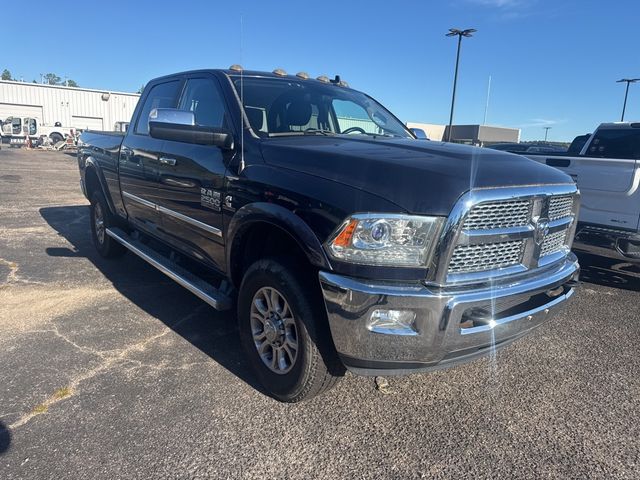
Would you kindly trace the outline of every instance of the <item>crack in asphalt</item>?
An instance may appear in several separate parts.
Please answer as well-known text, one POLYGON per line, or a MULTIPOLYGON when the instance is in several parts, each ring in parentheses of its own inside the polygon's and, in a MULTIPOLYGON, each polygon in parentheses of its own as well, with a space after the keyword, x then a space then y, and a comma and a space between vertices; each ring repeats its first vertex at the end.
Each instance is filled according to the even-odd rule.
POLYGON ((2 283, 0 283, 0 287, 4 287, 17 283, 21 284, 38 285, 45 285, 44 282, 29 280, 22 278, 18 273, 20 269, 19 264, 17 263, 0 257, 0 263, 7 265, 9 269, 9 273, 7 274, 6 281, 2 283))
POLYGON ((10 271, 7 275, 7 283, 13 282, 17 281, 17 277, 19 268, 19 266, 17 263, 7 260, 3 258, 0 258, 0 263, 7 265, 10 271))
POLYGON ((117 350, 100 351, 96 349, 79 345, 61 333, 55 325, 53 329, 25 331, 28 333, 52 333, 84 353, 89 353, 100 357, 103 361, 97 366, 72 378, 66 387, 70 390, 70 395, 62 396, 52 394, 43 402, 39 404, 37 409, 24 414, 16 421, 8 426, 9 429, 14 430, 24 425, 37 416, 47 412, 50 407, 77 394, 80 389, 80 384, 110 369, 119 363, 124 364, 131 362, 140 364, 137 368, 145 367, 160 370, 176 369, 181 367, 163 367, 159 365, 154 366, 135 360, 125 358, 131 353, 144 351, 148 344, 168 334, 176 327, 200 313, 207 306, 203 305, 198 307, 171 326, 167 326, 161 331, 125 348, 117 350))

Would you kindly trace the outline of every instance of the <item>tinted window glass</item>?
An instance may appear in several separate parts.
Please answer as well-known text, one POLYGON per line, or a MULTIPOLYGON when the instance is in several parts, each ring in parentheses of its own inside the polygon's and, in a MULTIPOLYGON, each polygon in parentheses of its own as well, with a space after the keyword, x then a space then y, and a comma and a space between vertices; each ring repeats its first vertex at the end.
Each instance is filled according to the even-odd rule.
POLYGON ((593 140, 589 146, 587 155, 592 157, 611 158, 625 159, 626 158, 640 158, 640 129, 603 129, 597 131, 593 140))
POLYGON ((569 154, 573 154, 578 155, 582 150, 584 146, 590 137, 590 133, 585 135, 577 136, 572 142, 567 151, 569 154))
MULTIPOLYGON (((373 121, 366 110, 361 105, 349 100, 334 99, 333 102, 333 107, 337 120, 340 132, 349 131, 362 131, 373 134, 383 134, 382 127, 373 121)), ((381 121, 381 125, 387 122, 381 121)))
POLYGON ((136 128, 136 133, 141 134, 148 134, 149 129, 148 122, 149 113, 156 108, 174 108, 180 82, 181 81, 176 80, 156 85, 153 87, 146 98, 145 103, 141 111, 136 128))
POLYGON ((223 99, 214 81, 210 79, 192 79, 188 81, 179 106, 180 110, 189 110, 194 112, 196 124, 201 126, 214 127, 222 127, 226 125, 225 119, 226 113, 223 99))
POLYGON ((382 135, 406 138, 413 138, 404 126, 387 110, 371 98, 357 91, 331 84, 325 84, 313 80, 301 81, 289 79, 245 77, 242 81, 236 77, 234 83, 239 97, 243 99, 244 108, 254 132, 262 136, 291 136, 309 134, 333 135, 346 133, 366 135, 382 135))

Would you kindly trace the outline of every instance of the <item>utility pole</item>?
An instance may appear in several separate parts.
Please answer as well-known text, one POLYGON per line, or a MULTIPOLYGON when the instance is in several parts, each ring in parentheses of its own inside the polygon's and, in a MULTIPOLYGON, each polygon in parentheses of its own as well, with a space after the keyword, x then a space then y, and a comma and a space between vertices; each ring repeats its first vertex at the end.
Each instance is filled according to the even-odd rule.
POLYGON ((457 52, 456 59, 453 87, 451 107, 447 140, 449 142, 451 141, 453 117, 454 111, 455 101, 457 82, 459 63, 461 45, 462 37, 472 37, 472 34, 478 30, 474 29, 468 29, 462 30, 451 28, 446 35, 449 37, 458 36, 457 52))
POLYGON ((629 86, 631 83, 635 83, 639 81, 640 81, 640 78, 636 78, 630 79, 624 78, 626 79, 621 79, 616 82, 617 83, 626 83, 626 86, 623 106, 621 118, 621 123, 622 121, 623 123, 625 114, 628 95, 629 90, 629 86))
POLYGON ((547 142, 548 132, 552 127, 548 126, 542 128, 546 129, 545 130, 545 136, 544 141, 547 142))

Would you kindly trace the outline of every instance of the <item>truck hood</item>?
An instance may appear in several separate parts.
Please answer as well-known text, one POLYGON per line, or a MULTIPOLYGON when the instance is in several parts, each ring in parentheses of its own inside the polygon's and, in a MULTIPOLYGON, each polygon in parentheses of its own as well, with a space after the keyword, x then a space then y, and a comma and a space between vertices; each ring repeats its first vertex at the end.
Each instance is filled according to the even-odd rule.
POLYGON ((447 143, 407 139, 372 138, 360 136, 347 137, 298 136, 267 139, 261 144, 265 162, 274 166, 298 171, 342 183, 389 200, 410 213, 447 216, 461 194, 473 189, 541 184, 561 184, 572 183, 571 178, 555 169, 518 155, 487 149, 447 143))

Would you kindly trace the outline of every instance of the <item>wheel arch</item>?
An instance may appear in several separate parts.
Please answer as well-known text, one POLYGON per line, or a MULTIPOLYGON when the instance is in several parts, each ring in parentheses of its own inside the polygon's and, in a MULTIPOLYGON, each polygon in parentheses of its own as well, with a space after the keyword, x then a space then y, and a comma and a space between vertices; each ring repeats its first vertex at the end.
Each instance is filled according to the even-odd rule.
POLYGON ((238 210, 232 218, 227 229, 226 251, 227 271, 233 283, 237 287, 241 283, 243 273, 253 260, 260 259, 262 255, 251 254, 251 248, 257 246, 268 253, 273 253, 267 238, 264 242, 260 242, 260 235, 266 232, 269 237, 274 236, 271 240, 271 244, 277 245, 278 249, 294 256, 298 255, 305 260, 312 266, 321 269, 331 270, 331 265, 318 238, 306 222, 289 210, 281 206, 268 203, 259 202, 247 205, 238 210), (249 255, 244 254, 249 247, 249 255), (292 246, 294 252, 287 248, 292 246))
POLYGON ((84 180, 87 198, 90 202, 94 192, 98 189, 102 192, 104 196, 111 214, 115 215, 116 211, 112 199, 108 193, 108 189, 106 187, 106 181, 99 166, 93 157, 87 157, 85 161, 84 172, 84 180))

